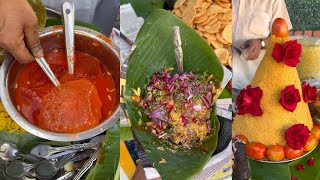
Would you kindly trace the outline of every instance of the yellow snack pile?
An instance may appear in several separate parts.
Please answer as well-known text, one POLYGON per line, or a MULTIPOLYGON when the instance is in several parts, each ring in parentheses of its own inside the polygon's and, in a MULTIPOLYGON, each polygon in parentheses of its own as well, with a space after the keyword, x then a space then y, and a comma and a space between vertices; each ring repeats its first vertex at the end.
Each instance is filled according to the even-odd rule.
POLYGON ((5 130, 11 132, 27 132, 17 124, 15 122, 9 115, 6 111, 3 105, 0 100, 0 130, 5 130))

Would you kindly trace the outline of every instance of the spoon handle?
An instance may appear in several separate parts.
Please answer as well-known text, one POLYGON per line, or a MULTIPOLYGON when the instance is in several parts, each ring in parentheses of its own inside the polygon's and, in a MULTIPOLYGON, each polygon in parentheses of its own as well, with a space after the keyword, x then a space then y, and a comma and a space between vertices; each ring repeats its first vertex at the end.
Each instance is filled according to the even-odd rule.
POLYGON ((101 149, 101 146, 99 146, 89 159, 85 162, 77 174, 74 178, 73 180, 79 180, 86 172, 93 164, 93 162, 97 160, 99 154, 101 149))
POLYGON ((176 61, 178 69, 178 73, 181 74, 183 73, 183 51, 181 47, 181 39, 179 26, 174 26, 173 29, 173 42, 175 49, 175 53, 176 61))
POLYGON ((50 68, 48 64, 43 57, 39 58, 35 58, 36 61, 45 73, 55 86, 58 86, 56 87, 60 86, 60 84, 58 80, 50 68))
POLYGON ((67 54, 68 70, 69 74, 73 74, 74 72, 74 20, 75 22, 74 13, 74 4, 71 2, 67 1, 62 4, 63 23, 63 27, 65 36, 66 54, 67 54))
POLYGON ((65 156, 61 159, 55 163, 55 167, 56 169, 60 169, 62 167, 71 160, 76 153, 72 153, 70 154, 69 154, 65 156))
POLYGON ((50 151, 55 153, 58 152, 69 150, 77 150, 88 149, 96 147, 99 143, 84 143, 82 144, 76 144, 67 146, 59 147, 52 147, 50 151))
POLYGON ((74 156, 71 160, 73 162, 81 161, 82 160, 88 158, 86 157, 90 157, 90 155, 95 151, 93 150, 86 150, 88 151, 84 151, 74 156))
POLYGON ((35 162, 39 162, 46 159, 39 157, 38 157, 34 155, 30 154, 23 154, 17 153, 17 157, 18 155, 19 157, 24 159, 35 163, 35 162))

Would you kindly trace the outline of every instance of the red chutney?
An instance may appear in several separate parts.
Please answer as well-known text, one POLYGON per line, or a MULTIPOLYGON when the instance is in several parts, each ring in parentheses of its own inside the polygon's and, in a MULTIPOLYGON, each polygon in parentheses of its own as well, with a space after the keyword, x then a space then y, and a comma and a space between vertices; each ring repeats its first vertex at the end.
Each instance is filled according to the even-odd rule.
POLYGON ((116 95, 115 85, 111 74, 103 64, 93 57, 84 53, 75 51, 75 67, 74 75, 69 75, 68 70, 65 50, 45 52, 45 58, 50 65, 50 67, 62 85, 58 89, 54 86, 36 62, 33 62, 23 67, 16 81, 17 84, 14 92, 16 104, 18 109, 27 120, 33 124, 49 131, 65 133, 74 133, 89 129, 94 127, 109 116, 113 110, 115 105, 116 95), (95 112, 99 107, 101 112, 95 112))

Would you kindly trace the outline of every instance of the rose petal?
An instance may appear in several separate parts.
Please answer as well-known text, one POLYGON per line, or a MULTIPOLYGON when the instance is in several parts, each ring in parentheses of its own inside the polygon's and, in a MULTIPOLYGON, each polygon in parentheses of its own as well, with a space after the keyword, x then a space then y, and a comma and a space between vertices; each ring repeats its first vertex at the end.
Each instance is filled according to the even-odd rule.
POLYGON ((308 159, 307 164, 310 166, 314 166, 314 158, 312 157, 308 159))
POLYGON ((305 167, 300 164, 297 164, 296 167, 297 171, 302 171, 304 168, 305 167))
POLYGON ((278 63, 282 61, 285 55, 284 53, 284 49, 282 45, 278 43, 277 42, 274 46, 274 48, 272 52, 272 56, 278 63))

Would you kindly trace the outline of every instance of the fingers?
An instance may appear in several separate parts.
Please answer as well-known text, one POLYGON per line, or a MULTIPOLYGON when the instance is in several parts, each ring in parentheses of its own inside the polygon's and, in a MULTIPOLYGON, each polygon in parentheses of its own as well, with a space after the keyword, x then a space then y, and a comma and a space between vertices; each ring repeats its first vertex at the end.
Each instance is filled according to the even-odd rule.
POLYGON ((30 52, 28 50, 22 38, 20 38, 22 39, 17 41, 13 41, 11 42, 6 44, 5 49, 11 53, 15 58, 15 59, 19 61, 20 63, 25 64, 32 62, 34 59, 30 52))
POLYGON ((251 46, 249 47, 244 51, 247 53, 246 60, 254 60, 258 58, 260 54, 260 48, 256 48, 255 46, 251 46))
POLYGON ((30 23, 29 21, 24 27, 25 42, 27 47, 30 51, 34 57, 43 57, 43 51, 41 46, 39 37, 38 28, 37 18, 35 17, 33 17, 30 23))

